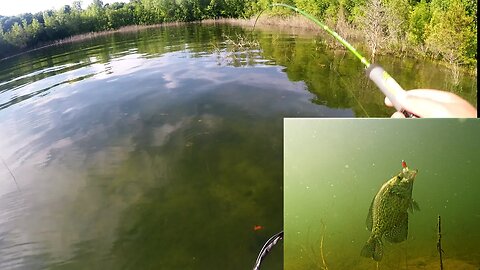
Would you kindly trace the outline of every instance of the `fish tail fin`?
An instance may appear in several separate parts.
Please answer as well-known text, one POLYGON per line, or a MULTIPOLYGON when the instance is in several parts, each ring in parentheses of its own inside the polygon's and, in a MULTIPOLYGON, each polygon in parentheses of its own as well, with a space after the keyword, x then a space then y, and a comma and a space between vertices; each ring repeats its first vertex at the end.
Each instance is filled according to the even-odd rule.
POLYGON ((361 256, 363 256, 368 258, 372 258, 376 261, 380 261, 382 259, 383 255, 383 245, 381 241, 380 237, 372 235, 364 246, 361 251, 361 256))

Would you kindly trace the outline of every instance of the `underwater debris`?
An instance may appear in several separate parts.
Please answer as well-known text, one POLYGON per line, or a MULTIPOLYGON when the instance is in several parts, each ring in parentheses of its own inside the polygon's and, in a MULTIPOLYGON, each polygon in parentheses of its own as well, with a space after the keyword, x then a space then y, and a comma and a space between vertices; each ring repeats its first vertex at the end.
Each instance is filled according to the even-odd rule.
POLYGON ((438 217, 438 236, 437 245, 437 249, 439 253, 440 265, 440 270, 443 270, 443 266, 442 253, 444 253, 444 252, 441 245, 441 218, 439 214, 438 217))

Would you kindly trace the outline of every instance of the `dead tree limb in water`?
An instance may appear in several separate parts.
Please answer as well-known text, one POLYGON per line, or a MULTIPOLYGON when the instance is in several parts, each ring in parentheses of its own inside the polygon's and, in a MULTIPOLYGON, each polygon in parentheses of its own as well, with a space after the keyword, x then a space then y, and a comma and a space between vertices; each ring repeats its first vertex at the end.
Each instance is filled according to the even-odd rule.
POLYGON ((439 214, 438 219, 438 236, 437 245, 437 249, 439 253, 440 263, 440 270, 443 270, 443 264, 442 257, 442 253, 444 253, 444 252, 441 245, 441 218, 439 214))

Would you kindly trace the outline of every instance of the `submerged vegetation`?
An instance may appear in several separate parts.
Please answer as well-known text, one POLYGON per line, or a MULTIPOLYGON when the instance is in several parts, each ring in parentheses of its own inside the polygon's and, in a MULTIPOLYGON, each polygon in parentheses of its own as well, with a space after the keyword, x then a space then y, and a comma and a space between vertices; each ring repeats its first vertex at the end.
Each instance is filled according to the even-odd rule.
POLYGON ((120 2, 111 4, 104 4, 99 0, 95 0, 83 10, 80 0, 56 10, 49 10, 33 14, 29 13, 8 17, 0 16, 0 58, 7 57, 15 53, 57 40, 80 34, 116 29, 131 25, 147 25, 178 21, 186 22, 222 18, 250 18, 267 8, 270 16, 278 16, 282 18, 295 15, 290 11, 279 7, 269 8, 270 3, 278 2, 294 5, 324 21, 342 35, 349 33, 355 33, 364 40, 372 55, 386 53, 430 58, 446 62, 456 70, 460 67, 466 67, 476 71, 477 57, 477 2, 469 0, 297 0, 256 0, 252 1, 236 0, 131 0, 127 3, 120 2))

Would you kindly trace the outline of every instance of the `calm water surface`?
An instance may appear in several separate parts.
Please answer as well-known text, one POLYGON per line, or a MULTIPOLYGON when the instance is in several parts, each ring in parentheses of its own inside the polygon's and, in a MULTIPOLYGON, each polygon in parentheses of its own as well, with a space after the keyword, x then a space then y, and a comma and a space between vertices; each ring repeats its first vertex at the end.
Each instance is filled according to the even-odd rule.
MULTIPOLYGON (((254 33, 238 27, 189 25, 145 30, 132 33, 114 34, 82 42, 43 49, 0 61, 0 252, 0 269, 249 269, 264 241, 283 227, 283 116, 344 117, 389 116, 393 111, 384 107, 382 94, 364 78, 361 65, 343 51, 332 51, 325 46, 323 38, 276 31, 259 31, 254 33), (252 230, 257 225, 263 226, 262 230, 252 230)), ((463 76, 459 84, 449 85, 449 72, 438 66, 402 59, 385 58, 379 60, 405 88, 427 86, 455 91, 472 102, 476 101, 476 79, 463 76)), ((265 269, 281 269, 283 264, 280 247, 266 259, 265 269)))
POLYGON ((324 266, 321 255, 323 251, 326 266, 330 269, 389 270, 440 270, 438 253, 436 246, 438 237, 437 222, 438 214, 442 219, 442 247, 445 253, 443 257, 445 269, 479 270, 480 266, 480 210, 478 206, 480 147, 477 141, 480 130, 480 120, 461 121, 454 119, 422 119, 414 121, 392 120, 356 120, 340 119, 319 121, 315 120, 299 120, 287 119, 285 126, 285 269, 320 269, 324 266), (360 256, 360 252, 370 234, 366 229, 366 218, 372 200, 384 182, 401 172, 401 159, 405 159, 410 169, 418 169, 413 189, 413 199, 419 203, 420 211, 409 213, 408 238, 403 243, 392 244, 384 240, 384 256, 380 263, 360 256))

